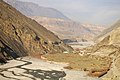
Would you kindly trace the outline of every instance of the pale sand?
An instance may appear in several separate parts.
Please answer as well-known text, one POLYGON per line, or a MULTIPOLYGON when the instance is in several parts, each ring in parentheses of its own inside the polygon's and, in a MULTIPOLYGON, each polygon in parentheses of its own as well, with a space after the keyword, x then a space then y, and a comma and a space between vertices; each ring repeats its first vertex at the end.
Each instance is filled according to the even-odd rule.
MULTIPOLYGON (((22 59, 23 61, 17 61, 21 59, 15 60, 10 60, 7 64, 1 65, 0 64, 0 74, 4 74, 4 76, 0 75, 0 80, 101 80, 102 79, 89 77, 88 78, 87 73, 88 72, 80 71, 69 70, 62 68, 68 65, 67 63, 60 63, 48 61, 41 60, 29 57, 25 57, 22 59), (59 72, 60 70, 60 72, 63 71, 66 73, 66 76, 59 78, 57 78, 53 79, 53 78, 50 79, 51 76, 47 75, 49 76, 45 76, 49 78, 48 79, 44 78, 44 74, 47 74, 46 70, 47 71, 51 71, 53 70, 57 71, 59 72), (31 62, 30 64, 24 65, 22 65, 26 63, 28 62, 23 62, 26 61, 31 62), (25 73, 27 72, 32 73, 32 75, 30 74, 25 73), (7 69, 8 70, 1 71, 3 69, 7 69), (22 66, 20 67, 21 64, 22 66), (41 71, 36 71, 39 70, 41 71), (16 66, 18 67, 15 67, 16 66), (7 77, 4 77, 5 76, 7 77)), ((53 75, 58 72, 54 72, 52 73, 53 75)))

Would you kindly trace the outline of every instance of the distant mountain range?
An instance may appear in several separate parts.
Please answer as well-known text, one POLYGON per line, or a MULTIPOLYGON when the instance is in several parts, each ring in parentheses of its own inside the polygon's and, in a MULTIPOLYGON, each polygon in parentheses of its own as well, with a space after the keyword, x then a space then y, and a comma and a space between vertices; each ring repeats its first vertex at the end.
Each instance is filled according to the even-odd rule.
POLYGON ((91 40, 96 36, 102 32, 105 28, 105 27, 99 25, 87 24, 82 24, 74 21, 61 19, 53 18, 44 17, 38 16, 33 16, 35 17, 30 17, 35 20, 39 23, 43 25, 49 30, 56 34, 57 35, 62 39, 71 39, 81 41, 83 39, 87 40, 91 40))
POLYGON ((31 18, 35 20, 39 23, 43 25, 43 26, 57 35, 62 39, 71 39, 78 40, 80 41, 84 39, 85 40, 93 40, 93 38, 102 32, 105 28, 105 26, 98 25, 88 24, 82 24, 78 22, 73 21, 68 18, 65 16, 60 12, 52 8, 50 8, 42 7, 34 3, 28 2, 23 2, 15 0, 4 0, 8 3, 17 9, 24 14, 31 18))
POLYGON ((64 15, 59 11, 53 8, 51 8, 40 6, 34 3, 30 2, 24 2, 17 0, 3 0, 8 3, 24 14, 24 15, 29 16, 43 16, 51 18, 58 18, 68 20, 70 19, 64 15))

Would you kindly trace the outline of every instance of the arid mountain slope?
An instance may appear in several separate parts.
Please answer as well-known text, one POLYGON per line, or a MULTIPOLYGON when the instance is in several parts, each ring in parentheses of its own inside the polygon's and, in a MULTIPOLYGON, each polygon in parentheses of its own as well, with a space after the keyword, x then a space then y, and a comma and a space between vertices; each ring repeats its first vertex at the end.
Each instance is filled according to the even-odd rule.
POLYGON ((65 38, 70 39, 74 39, 79 40, 83 39, 88 40, 92 40, 93 38, 94 37, 99 34, 100 34, 100 33, 104 28, 105 27, 96 25, 88 24, 83 24, 75 22, 70 20, 66 20, 54 18, 50 18, 37 16, 32 16, 31 18, 35 20, 39 23, 43 25, 49 30, 53 32, 58 35, 61 39, 67 39, 65 38))
MULTIPOLYGON (((113 58, 113 60, 111 68, 107 75, 106 74, 103 78, 106 80, 106 79, 111 80, 120 80, 120 21, 117 22, 117 23, 110 28, 107 29, 106 31, 107 31, 105 35, 105 38, 97 44, 91 47, 87 48, 86 52, 87 51, 89 51, 85 53, 89 53, 88 52, 90 53, 94 55, 94 54, 97 55, 108 56, 112 58, 113 58)), ((103 34, 102 38, 104 36, 103 34)))
POLYGON ((63 43, 58 37, 48 30, 39 24, 35 21, 30 19, 23 15, 21 13, 11 6, 7 4, 1 0, 0 1, 0 57, 5 57, 3 58, 10 56, 14 57, 19 56, 24 56, 28 55, 35 56, 48 53, 57 53, 65 51, 72 51, 72 48, 64 44, 63 43))
POLYGON ((102 40, 107 36, 109 35, 111 31, 112 31, 120 26, 120 22, 119 24, 120 21, 117 22, 117 23, 108 28, 101 32, 101 34, 96 37, 95 40, 97 42, 101 41, 102 40))
POLYGON ((88 29, 96 36, 100 34, 103 30, 107 28, 107 26, 105 25, 100 25, 87 23, 80 24, 83 26, 87 29, 88 29))
POLYGON ((17 0, 3 0, 5 1, 14 7, 22 13, 27 16, 43 16, 53 18, 58 18, 68 20, 70 19, 64 15, 59 11, 53 8, 43 7, 31 2, 24 2, 17 0))

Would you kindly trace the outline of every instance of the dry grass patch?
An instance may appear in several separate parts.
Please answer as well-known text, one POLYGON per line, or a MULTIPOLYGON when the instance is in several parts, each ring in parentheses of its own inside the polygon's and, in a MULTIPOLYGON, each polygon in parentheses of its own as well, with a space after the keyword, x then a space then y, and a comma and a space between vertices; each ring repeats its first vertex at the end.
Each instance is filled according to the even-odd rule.
POLYGON ((69 69, 70 67, 70 69, 79 70, 87 70, 96 69, 100 69, 105 67, 109 67, 109 66, 111 62, 111 58, 107 57, 93 56, 94 55, 86 56, 81 56, 77 54, 46 54, 48 55, 44 55, 44 57, 48 58, 46 59, 50 61, 61 62, 69 63, 69 67, 65 67, 69 69))

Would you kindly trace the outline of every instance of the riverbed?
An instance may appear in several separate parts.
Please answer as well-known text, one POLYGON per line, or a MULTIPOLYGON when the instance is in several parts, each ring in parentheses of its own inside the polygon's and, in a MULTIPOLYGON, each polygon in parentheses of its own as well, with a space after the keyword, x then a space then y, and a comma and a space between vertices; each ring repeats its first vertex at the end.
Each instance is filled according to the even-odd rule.
POLYGON ((72 70, 71 70, 66 69, 62 68, 69 65, 66 63, 61 63, 55 62, 44 60, 37 59, 29 57, 25 57, 23 58, 19 58, 15 60, 11 60, 7 62, 9 63, 2 65, 0 65, 0 79, 3 80, 102 80, 99 78, 95 77, 91 77, 87 76, 87 72, 82 71, 72 70))

